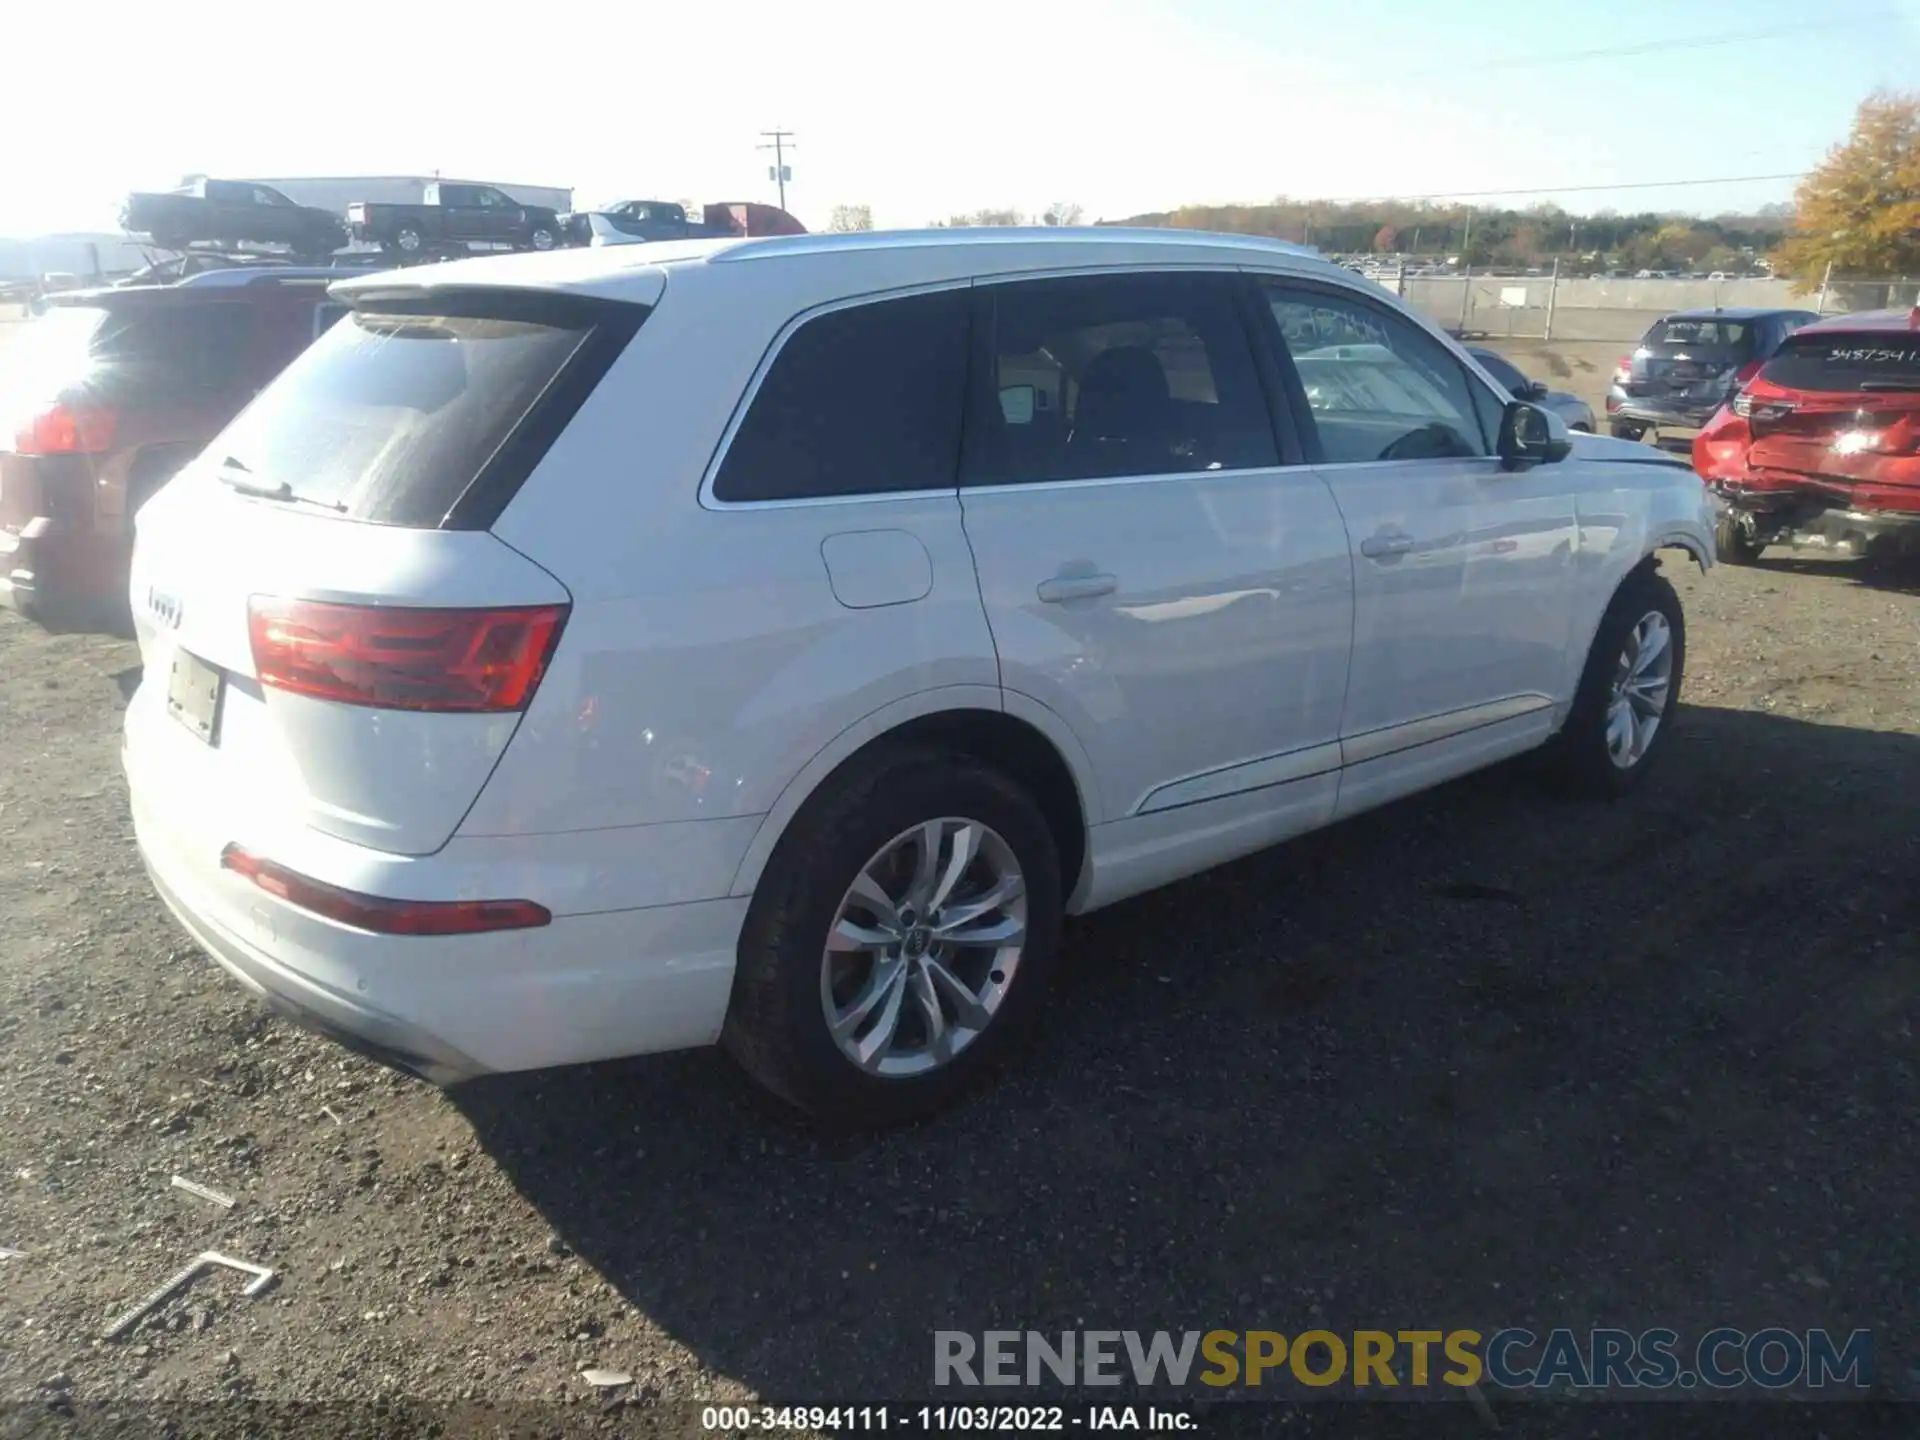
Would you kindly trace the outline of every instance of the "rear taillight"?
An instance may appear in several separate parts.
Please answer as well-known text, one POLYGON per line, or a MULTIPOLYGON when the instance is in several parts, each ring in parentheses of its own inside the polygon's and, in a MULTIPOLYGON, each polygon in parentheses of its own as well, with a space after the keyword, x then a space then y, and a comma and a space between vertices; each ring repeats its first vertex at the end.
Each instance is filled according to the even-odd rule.
POLYGON ((347 217, 350 223, 364 223, 366 213, 364 204, 360 203, 350 204, 347 210, 347 217))
POLYGON ((420 936, 449 936, 545 926, 552 921, 548 909, 528 900, 414 901, 367 896, 306 877, 251 853, 234 843, 222 849, 221 865, 292 906, 354 928, 384 934, 420 936))
POLYGON ((113 448, 117 425, 113 411, 92 407, 55 403, 36 412, 19 422, 11 439, 11 447, 17 454, 41 456, 69 454, 99 454, 113 448))
POLYGON ((1752 397, 1742 388, 1733 397, 1730 403, 1730 407, 1733 414, 1744 419, 1750 417, 1752 408, 1752 397))
POLYGON ((1632 356, 1624 356, 1617 362, 1611 383, 1618 386, 1625 386, 1631 378, 1632 356))
POLYGON ((373 707, 432 712, 496 712, 524 710, 542 678, 567 616, 566 605, 487 609, 435 609, 346 605, 256 596, 249 602, 249 627, 255 670, 263 686, 311 697, 373 707))

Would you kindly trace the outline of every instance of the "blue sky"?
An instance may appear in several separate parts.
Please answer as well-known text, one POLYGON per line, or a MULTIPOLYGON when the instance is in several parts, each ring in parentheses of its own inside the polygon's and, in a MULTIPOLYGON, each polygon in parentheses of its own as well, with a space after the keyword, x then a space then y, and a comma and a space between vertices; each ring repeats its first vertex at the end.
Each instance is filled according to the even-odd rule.
MULTIPOLYGON (((432 4, 394 0, 373 19, 340 23, 155 20, 151 4, 93 0, 88 28, 120 43, 88 45, 81 66, 27 59, 72 53, 71 24, 51 5, 9 21, 8 75, 0 90, 0 236, 111 226, 128 189, 170 186, 186 171, 252 176, 432 173, 574 187, 580 204, 638 195, 705 200, 773 197, 756 132, 779 124, 799 133, 789 207, 817 226, 835 203, 869 203, 880 225, 917 225, 958 210, 1076 201, 1092 219, 1197 202, 1574 187, 1800 172, 1842 137, 1858 100, 1877 85, 1920 84, 1920 0, 1610 0, 1606 5, 1482 0, 1176 0, 753 0, 623 7, 572 0, 432 4), (1572 51, 1645 45, 1648 53, 1565 60, 1572 51)), ((1734 210, 1790 196, 1791 181, 1544 195, 1573 208, 1734 210)))

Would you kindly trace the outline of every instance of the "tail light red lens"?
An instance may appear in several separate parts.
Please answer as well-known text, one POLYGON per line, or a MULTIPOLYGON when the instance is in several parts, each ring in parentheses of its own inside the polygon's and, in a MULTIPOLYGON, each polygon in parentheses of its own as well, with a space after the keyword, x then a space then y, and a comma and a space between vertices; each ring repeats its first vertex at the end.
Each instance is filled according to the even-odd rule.
POLYGON ((1611 382, 1616 385, 1626 385, 1631 378, 1632 356, 1623 356, 1618 360, 1611 382))
POLYGON ((250 638, 256 672, 263 686, 311 697, 373 707, 432 712, 509 712, 525 709, 544 674, 568 614, 566 605, 484 609, 438 609, 344 605, 256 596, 249 603, 250 638))
POLYGON ((94 407, 54 404, 33 414, 19 424, 12 438, 12 448, 17 454, 38 456, 103 453, 113 448, 117 427, 116 417, 112 411, 94 407))
POLYGON ((306 877, 251 853, 234 843, 223 848, 220 865, 295 907, 355 928, 382 934, 422 936, 447 936, 546 926, 551 922, 551 912, 531 900, 412 901, 366 896, 306 877))

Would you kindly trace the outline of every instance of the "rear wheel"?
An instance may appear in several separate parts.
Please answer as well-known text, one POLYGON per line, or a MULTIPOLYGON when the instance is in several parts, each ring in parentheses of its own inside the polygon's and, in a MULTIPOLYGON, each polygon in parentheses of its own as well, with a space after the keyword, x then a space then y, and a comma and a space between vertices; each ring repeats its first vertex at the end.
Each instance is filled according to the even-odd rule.
POLYGON ((1721 514, 1716 523, 1715 535, 1717 558, 1727 563, 1739 565, 1753 564, 1765 549, 1765 543, 1758 538, 1757 527, 1751 514, 1729 506, 1721 514))
POLYGON ((965 755, 917 746, 881 747, 850 762, 803 810, 780 841, 759 883, 743 931, 723 1044, 758 1082, 819 1120, 838 1125, 892 1124, 937 1110, 978 1081, 1033 1026, 1056 959, 1062 904, 1058 856, 1052 834, 1036 804, 1007 776, 965 755))
POLYGON ((1667 741, 1680 697, 1685 655, 1685 617, 1674 587, 1649 564, 1633 572, 1622 584, 1599 626, 1566 723, 1549 750, 1561 778, 1577 793, 1615 799, 1638 787, 1667 741))
POLYGON ((529 242, 532 248, 537 251, 546 251, 555 248, 558 238, 554 230, 545 226, 536 227, 530 234, 529 242))
POLYGON ((1648 427, 1636 423, 1615 421, 1609 423, 1609 432, 1612 437, 1633 441, 1639 441, 1645 436, 1648 427))
POLYGON ((411 224, 403 224, 394 231, 390 247, 405 257, 413 257, 419 255, 425 247, 424 237, 418 228, 411 224))

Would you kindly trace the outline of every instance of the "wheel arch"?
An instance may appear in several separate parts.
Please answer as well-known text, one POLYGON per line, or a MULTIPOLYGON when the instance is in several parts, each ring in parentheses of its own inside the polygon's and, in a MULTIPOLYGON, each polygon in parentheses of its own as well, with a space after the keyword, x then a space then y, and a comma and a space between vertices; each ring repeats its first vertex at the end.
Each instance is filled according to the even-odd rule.
POLYGON ((1689 530, 1677 529, 1663 533, 1653 541, 1640 561, 1638 566, 1658 565, 1660 550, 1681 550, 1699 566, 1703 574, 1712 568, 1716 560, 1715 548, 1711 540, 1689 530))
POLYGON ((1088 836, 1098 817, 1093 808, 1094 787, 1088 756, 1065 724, 1056 714, 1026 697, 978 686, 955 686, 922 693, 885 706, 847 727, 798 772, 769 810, 737 868, 729 892, 734 896, 752 894, 773 852, 803 806, 849 764, 879 745, 917 742, 960 751, 994 765, 1024 786, 1042 810, 1060 852, 1062 892, 1070 912, 1088 877, 1088 836))

